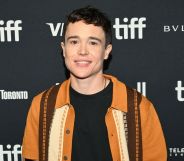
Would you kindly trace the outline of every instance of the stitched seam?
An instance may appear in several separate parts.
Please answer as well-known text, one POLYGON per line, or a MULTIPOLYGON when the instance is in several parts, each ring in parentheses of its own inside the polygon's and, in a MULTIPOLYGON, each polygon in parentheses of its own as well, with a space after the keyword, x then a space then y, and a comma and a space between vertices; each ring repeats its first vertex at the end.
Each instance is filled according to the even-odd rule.
POLYGON ((123 115, 123 119, 124 127, 125 135, 127 143, 128 146, 128 129, 127 118, 126 113, 123 112, 122 115, 123 115))
MULTIPOLYGON (((56 109, 54 109, 53 115, 50 125, 51 125, 49 131, 49 139, 50 139, 52 126, 53 124, 54 117, 56 112, 56 109)), ((49 156, 49 147, 48 149, 48 158, 49 156)), ((48 143, 48 148, 49 146, 50 141, 48 143)))
POLYGON ((46 131, 47 123, 46 125, 47 115, 46 117, 47 113, 47 107, 48 97, 52 89, 51 87, 46 94, 44 102, 43 117, 43 129, 42 138, 43 136, 42 145, 42 157, 43 161, 46 159, 46 146, 45 148, 46 144, 46 131))
POLYGON ((134 97, 135 95, 134 100, 135 114, 135 118, 136 132, 136 161, 140 160, 139 159, 139 136, 140 138, 139 133, 139 126, 138 113, 137 98, 137 93, 134 89, 134 97))
POLYGON ((121 160, 124 161, 124 158, 122 146, 122 140, 120 134, 120 129, 121 129, 118 121, 118 117, 116 111, 114 111, 115 116, 114 114, 115 118, 115 120, 117 127, 118 134, 119 138, 120 150, 121 160))
POLYGON ((58 161, 62 160, 63 147, 62 149, 61 149, 63 142, 63 136, 64 132, 63 132, 65 117, 66 119, 67 107, 65 107, 63 113, 61 120, 60 129, 59 144, 59 148, 58 161))

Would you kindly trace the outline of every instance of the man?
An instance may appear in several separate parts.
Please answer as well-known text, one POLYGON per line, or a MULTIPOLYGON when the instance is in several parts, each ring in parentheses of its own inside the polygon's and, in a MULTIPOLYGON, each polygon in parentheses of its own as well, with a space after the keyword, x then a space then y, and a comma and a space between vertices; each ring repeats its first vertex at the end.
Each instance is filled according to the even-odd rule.
POLYGON ((34 98, 28 114, 24 137, 23 141, 22 154, 24 158, 41 161, 44 160, 54 161, 58 160, 77 161, 166 161, 167 155, 165 141, 158 117, 151 102, 139 93, 127 87, 113 76, 103 74, 103 66, 104 60, 108 59, 110 53, 112 49, 111 37, 111 23, 105 15, 97 9, 89 6, 75 10, 67 17, 67 22, 65 23, 64 40, 61 44, 63 50, 63 54, 66 66, 70 73, 70 78, 58 86, 54 86, 38 95, 34 98))

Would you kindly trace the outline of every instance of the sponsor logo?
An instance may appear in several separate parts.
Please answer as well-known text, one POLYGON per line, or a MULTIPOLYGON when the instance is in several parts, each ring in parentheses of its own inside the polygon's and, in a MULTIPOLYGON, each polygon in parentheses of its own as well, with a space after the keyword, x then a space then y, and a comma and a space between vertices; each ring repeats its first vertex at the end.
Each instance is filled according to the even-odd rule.
MULTIPOLYGON (((138 18, 134 17, 129 20, 129 19, 125 17, 125 18, 122 19, 123 23, 120 23, 120 18, 115 18, 115 25, 114 23, 113 27, 115 30, 115 37, 117 40, 128 39, 143 39, 143 29, 146 28, 146 23, 145 25, 146 18, 144 17, 138 18)), ((63 34, 64 23, 55 23, 57 24, 51 23, 46 23, 46 25, 48 25, 50 29, 52 36, 62 36, 63 34)))
POLYGON ((142 95, 146 96, 146 82, 137 82, 137 91, 141 93, 142 93, 142 95))
POLYGON ((0 161, 21 161, 21 153, 22 149, 21 145, 17 144, 13 146, 9 144, 5 146, 5 149, 3 145, 0 145, 0 161))
POLYGON ((64 23, 58 23, 55 25, 52 23, 46 23, 50 28, 50 29, 52 36, 55 36, 53 37, 60 35, 58 36, 62 36, 63 32, 64 23))
POLYGON ((23 28, 19 25, 23 23, 22 22, 21 20, 10 20, 6 22, 5 22, 2 20, 0 20, 0 42, 5 42, 5 41, 9 42, 14 41, 18 42, 19 40, 19 36, 20 32, 22 29, 23 28))
POLYGON ((178 157, 176 156, 183 157, 184 155, 184 148, 179 148, 173 147, 175 148, 169 148, 169 156, 172 157, 178 157))
POLYGON ((175 89, 177 93, 177 97, 178 101, 183 102, 184 101, 184 97, 182 95, 184 91, 184 87, 182 85, 182 81, 177 81, 177 87, 175 87, 175 89))
POLYGON ((164 25, 163 30, 163 31, 167 33, 170 32, 184 32, 184 25, 164 25))
POLYGON ((145 23, 146 19, 145 17, 137 18, 135 17, 130 19, 126 18, 126 17, 122 19, 123 23, 120 23, 120 18, 115 18, 115 25, 114 23, 113 27, 115 30, 115 35, 116 39, 120 40, 125 39, 136 39, 137 36, 137 39, 143 39, 143 29, 146 28, 146 24, 145 23), (122 33, 124 34, 121 34, 122 33))
POLYGON ((10 91, 0 90, 0 96, 2 100, 9 100, 24 99, 28 99, 28 91, 10 91))

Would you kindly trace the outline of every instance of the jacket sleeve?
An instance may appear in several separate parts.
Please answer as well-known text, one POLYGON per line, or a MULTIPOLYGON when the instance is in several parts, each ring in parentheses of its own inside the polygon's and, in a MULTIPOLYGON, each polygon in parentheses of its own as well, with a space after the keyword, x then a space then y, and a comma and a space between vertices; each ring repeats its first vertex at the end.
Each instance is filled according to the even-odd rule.
POLYGON ((143 98, 143 102, 141 104, 141 117, 142 135, 143 153, 143 161, 167 161, 167 153, 165 140, 162 128, 158 117, 154 107, 152 103, 145 98, 143 98))
POLYGON ((39 133, 38 134, 39 128, 39 119, 40 107, 40 103, 41 95, 39 95, 35 97, 32 102, 29 110, 26 122, 26 125, 24 133, 23 141, 22 146, 22 157, 28 159, 34 160, 38 160, 39 156, 38 149, 40 148, 38 147, 39 145, 38 139, 39 133))

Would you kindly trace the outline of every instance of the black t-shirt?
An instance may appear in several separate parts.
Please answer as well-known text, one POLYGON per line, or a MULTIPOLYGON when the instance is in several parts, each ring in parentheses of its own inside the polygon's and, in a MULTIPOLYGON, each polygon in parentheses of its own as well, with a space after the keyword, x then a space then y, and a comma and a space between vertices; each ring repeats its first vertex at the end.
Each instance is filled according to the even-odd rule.
POLYGON ((75 112, 75 118, 73 138, 72 147, 72 161, 112 161, 112 158, 109 143, 106 125, 105 122, 105 115, 107 112, 108 107, 110 107, 112 99, 112 89, 113 85, 111 81, 107 87, 103 90, 95 94, 90 95, 86 95, 78 93, 78 92, 71 88, 70 89, 70 100, 72 105, 73 105, 75 112))

